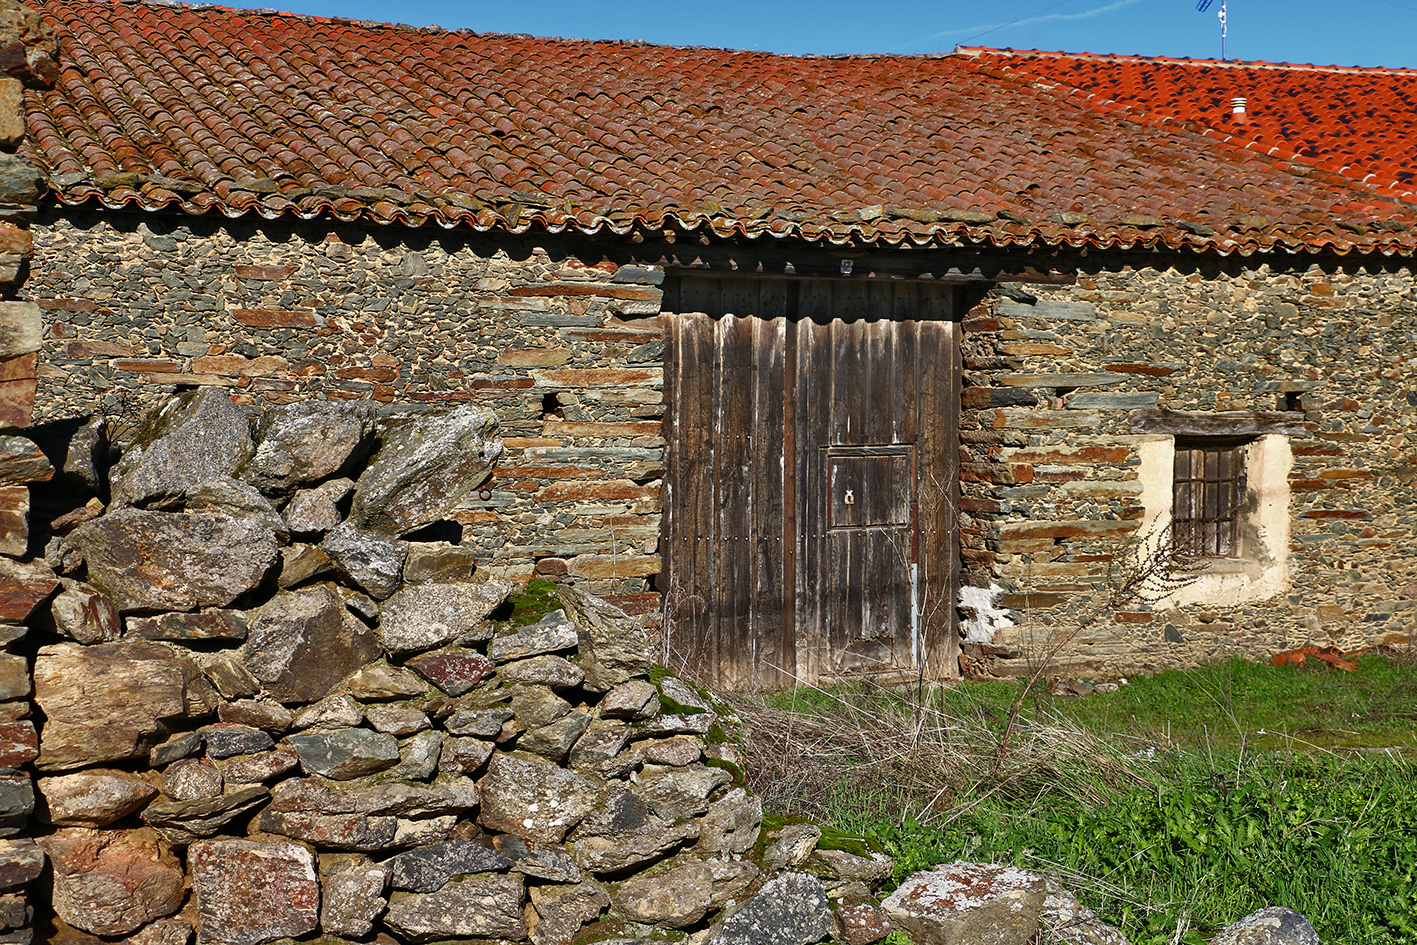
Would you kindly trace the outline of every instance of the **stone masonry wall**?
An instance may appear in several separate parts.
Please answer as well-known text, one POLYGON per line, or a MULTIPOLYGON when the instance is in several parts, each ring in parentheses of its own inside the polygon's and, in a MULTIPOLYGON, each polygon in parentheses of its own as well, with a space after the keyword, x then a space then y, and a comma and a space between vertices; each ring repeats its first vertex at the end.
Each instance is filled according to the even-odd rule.
POLYGON ((994 658, 1005 652, 1039 651, 1095 614, 1110 581, 1133 556, 1141 516, 1140 449, 1157 435, 1134 435, 1129 420, 1132 409, 1300 411, 1308 435, 1290 438, 1288 586, 1285 593, 1239 605, 1221 598, 1169 609, 1135 604, 1087 625, 1063 660, 1077 672, 1118 674, 1209 661, 1234 652, 1261 658, 1304 643, 1347 648, 1408 640, 1417 619, 1417 496, 1417 395, 1413 391, 1417 329, 1417 281, 1411 268, 1334 262, 1295 269, 1252 263, 1230 267, 1133 269, 1116 259, 1091 262, 1072 286, 1001 286, 965 319, 964 544, 966 579, 996 609, 993 647, 965 647, 978 668, 1017 673, 1032 660, 994 658))
POLYGON ((94 413, 130 418, 172 391, 191 385, 224 387, 238 402, 276 404, 309 398, 437 403, 469 402, 494 409, 508 448, 489 490, 457 512, 465 543, 476 547, 510 579, 567 574, 636 614, 658 611, 651 575, 658 573, 659 497, 662 472, 662 340, 657 318, 663 273, 603 261, 587 240, 576 244, 584 258, 518 240, 331 226, 201 222, 190 219, 58 211, 45 213, 36 230, 39 250, 25 294, 47 312, 37 415, 44 420, 94 413))

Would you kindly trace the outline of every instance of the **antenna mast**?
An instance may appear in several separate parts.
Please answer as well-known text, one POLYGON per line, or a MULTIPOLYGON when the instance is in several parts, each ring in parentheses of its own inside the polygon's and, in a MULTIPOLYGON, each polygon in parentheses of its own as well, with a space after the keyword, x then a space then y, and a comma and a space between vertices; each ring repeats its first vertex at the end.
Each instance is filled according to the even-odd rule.
MULTIPOLYGON (((1226 49, 1228 32, 1227 15, 1227 0, 1221 0, 1218 16, 1220 21, 1222 62, 1228 58, 1226 49)), ((1198 0, 1196 9, 1201 12, 1206 12, 1215 0, 1198 0)))

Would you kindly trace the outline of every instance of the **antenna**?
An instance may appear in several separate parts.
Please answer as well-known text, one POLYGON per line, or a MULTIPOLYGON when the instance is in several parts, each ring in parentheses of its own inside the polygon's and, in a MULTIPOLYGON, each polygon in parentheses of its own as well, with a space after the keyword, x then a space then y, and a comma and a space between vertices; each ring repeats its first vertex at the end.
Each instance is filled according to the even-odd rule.
MULTIPOLYGON (((1221 0, 1218 14, 1221 28, 1221 49, 1223 61, 1227 59, 1226 48, 1226 43, 1228 31, 1227 24, 1227 0, 1221 0)), ((1198 0, 1196 8, 1199 12, 1204 12, 1210 8, 1215 0, 1198 0)))

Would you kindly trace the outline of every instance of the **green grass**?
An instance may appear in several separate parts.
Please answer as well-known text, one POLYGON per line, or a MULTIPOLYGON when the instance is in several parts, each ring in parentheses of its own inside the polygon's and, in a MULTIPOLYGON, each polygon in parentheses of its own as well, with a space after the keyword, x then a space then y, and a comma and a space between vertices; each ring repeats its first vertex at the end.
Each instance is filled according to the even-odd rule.
POLYGON ((1121 927, 1136 945, 1163 945, 1188 926, 1182 942, 1202 943, 1227 923, 1265 905, 1286 905, 1307 915, 1325 941, 1375 945, 1417 941, 1417 660, 1390 652, 1362 657, 1352 674, 1319 665, 1280 667, 1237 660, 1135 680, 1114 692, 1077 697, 1031 696, 1021 704, 1020 725, 1000 747, 1005 721, 1023 689, 1018 682, 967 684, 917 697, 861 687, 785 692, 744 710, 749 729, 770 733, 748 767, 770 810, 815 817, 829 829, 870 838, 897 859, 895 878, 954 859, 993 860, 1057 874, 1106 920, 1121 927))

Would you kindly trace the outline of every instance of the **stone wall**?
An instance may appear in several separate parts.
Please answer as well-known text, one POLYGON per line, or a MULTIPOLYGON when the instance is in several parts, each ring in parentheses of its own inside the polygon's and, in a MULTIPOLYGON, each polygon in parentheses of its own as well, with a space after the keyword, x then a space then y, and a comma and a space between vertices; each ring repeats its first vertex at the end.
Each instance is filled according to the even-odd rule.
POLYGON ((663 471, 662 340, 657 318, 663 273, 607 262, 583 239, 578 259, 549 239, 539 241, 313 224, 212 223, 181 218, 47 211, 37 225, 38 253, 24 294, 47 313, 37 415, 46 420, 94 414, 130 419, 175 390, 195 386, 221 387, 241 403, 278 404, 311 398, 389 402, 478 404, 498 413, 507 450, 486 498, 471 496, 457 515, 465 542, 512 580, 567 574, 636 614, 656 612, 660 481, 663 471))
MULTIPOLYGON (((566 945, 575 937, 675 938, 694 931, 705 945, 753 944, 808 945, 839 931, 863 945, 890 931, 870 888, 890 875, 889 859, 817 847, 822 831, 802 824, 762 839, 762 805, 742 788, 740 734, 723 704, 651 664, 647 633, 623 611, 571 587, 521 589, 477 566, 474 553, 425 535, 487 477, 502 448, 494 415, 479 406, 419 407, 316 401, 257 408, 210 386, 171 401, 143 420, 115 465, 93 467, 98 494, 52 524, 44 558, 23 565, 0 558, 4 639, 23 638, 32 653, 38 739, 23 701, 0 728, 0 837, 0 866, 0 882, 38 887, 40 941, 247 945, 315 936, 326 942, 480 940, 566 945), (37 781, 13 769, 30 762, 37 781)), ((30 942, 25 898, 0 897, 1 942, 30 942)), ((30 692, 23 658, 13 676, 15 698, 30 692)))
POLYGON ((1410 268, 1378 261, 1283 268, 1273 262, 1132 269, 1120 257, 1087 262, 1074 286, 1002 286, 965 318, 964 513, 966 580, 995 610, 992 646, 966 648, 978 668, 1015 673, 1032 661, 996 659, 1008 651, 1038 651, 1091 618, 1065 659, 1074 671, 1118 674, 1209 661, 1234 652, 1261 658, 1302 643, 1349 648, 1408 640, 1417 617, 1417 496, 1417 398, 1412 389, 1417 333, 1417 283, 1410 268), (1293 466, 1287 471, 1288 579, 1279 593, 1239 604, 1226 592, 1173 608, 1134 602, 1115 613, 1097 613, 1109 585, 1135 558, 1147 489, 1142 462, 1148 445, 1171 437, 1134 432, 1131 411, 1150 408, 1198 411, 1293 412, 1303 432, 1286 438, 1293 466))

